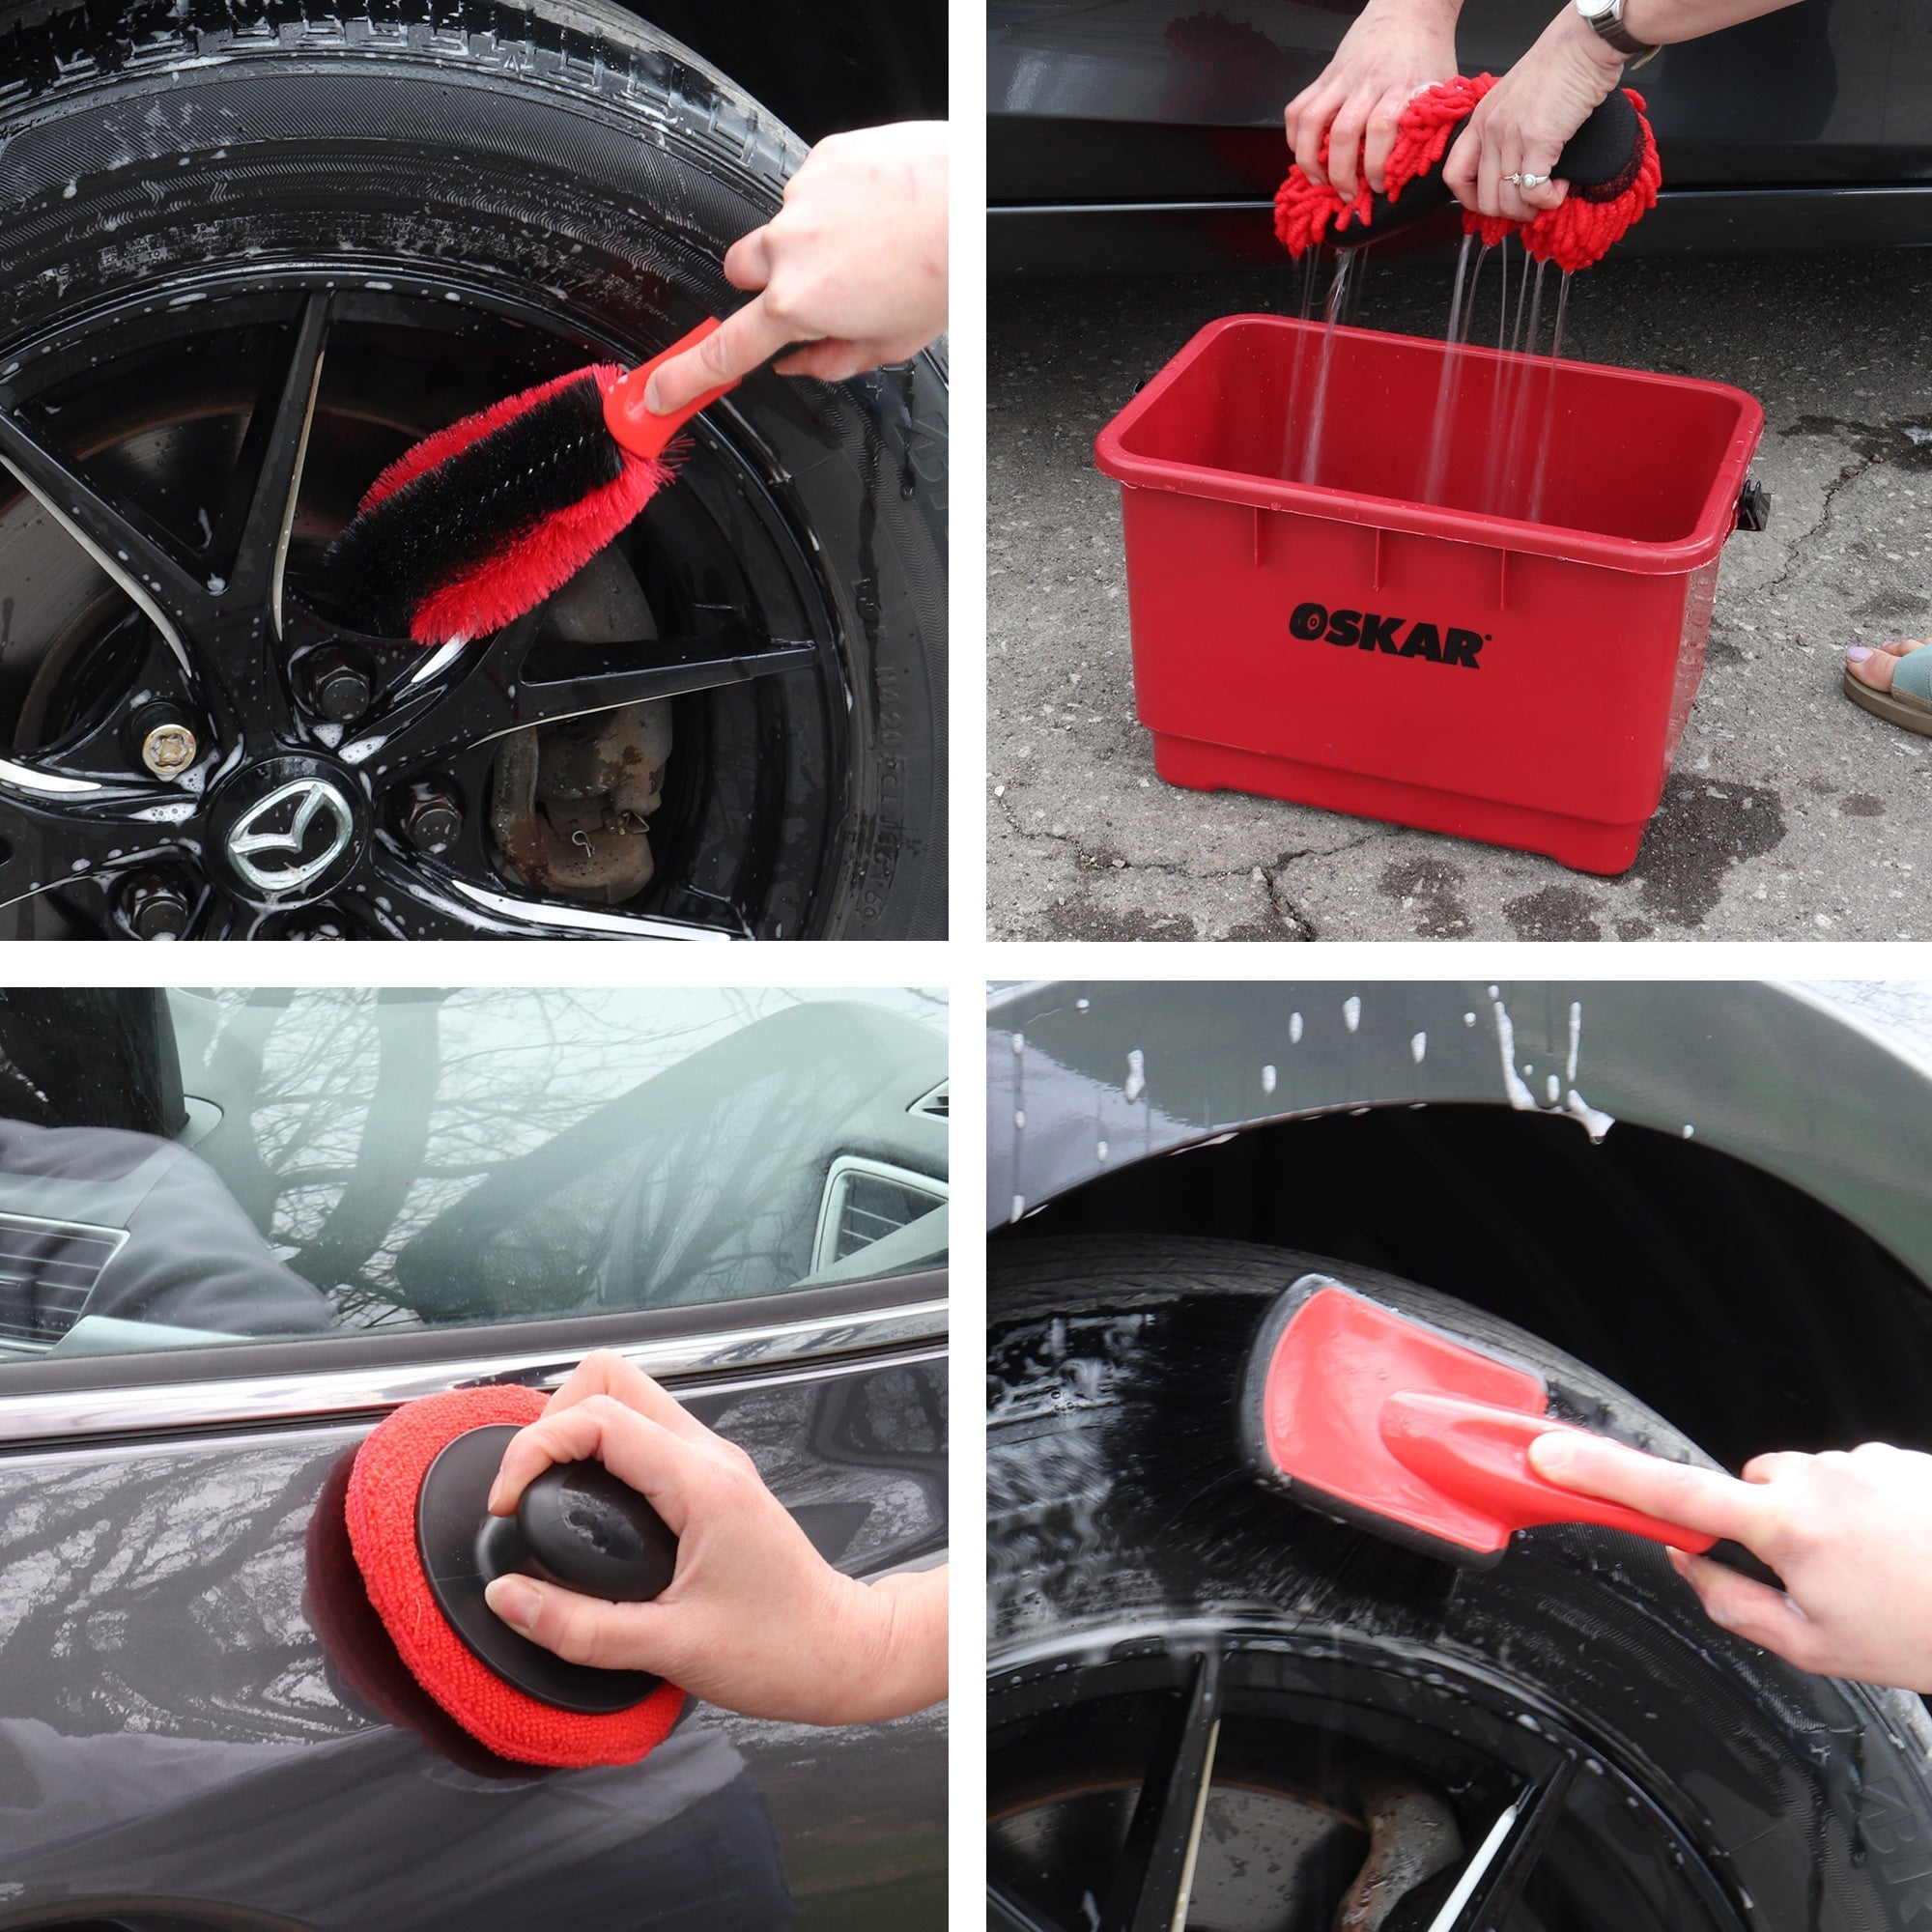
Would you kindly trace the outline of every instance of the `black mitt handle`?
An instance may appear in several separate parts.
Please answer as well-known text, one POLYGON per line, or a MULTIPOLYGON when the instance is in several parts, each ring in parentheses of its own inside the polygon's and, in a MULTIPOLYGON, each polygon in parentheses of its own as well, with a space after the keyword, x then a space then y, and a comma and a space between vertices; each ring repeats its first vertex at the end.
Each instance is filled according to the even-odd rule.
MULTIPOLYGON (((1563 149, 1551 175, 1570 184, 1571 192, 1589 202, 1611 202, 1634 183, 1643 160, 1643 129, 1636 109, 1623 89, 1618 87, 1590 115, 1563 149)), ((1469 116, 1454 126, 1440 158, 1404 186, 1397 201, 1375 195, 1368 222, 1354 223, 1332 238, 1338 249, 1363 246, 1433 214, 1454 199, 1442 181, 1446 161, 1469 116)))

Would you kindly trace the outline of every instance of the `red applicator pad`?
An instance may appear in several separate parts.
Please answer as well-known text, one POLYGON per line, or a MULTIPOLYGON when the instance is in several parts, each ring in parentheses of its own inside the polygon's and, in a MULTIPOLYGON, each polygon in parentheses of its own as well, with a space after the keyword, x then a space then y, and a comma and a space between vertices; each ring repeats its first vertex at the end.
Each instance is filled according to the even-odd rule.
MULTIPOLYGON (((1353 200, 1346 203, 1331 185, 1311 183, 1295 165, 1274 198, 1277 239, 1296 257, 1326 241, 1338 243, 1352 224, 1357 242, 1373 239, 1379 215, 1386 219, 1410 185, 1438 174, 1455 136, 1495 80, 1493 75, 1459 76, 1422 91, 1404 108, 1386 171, 1384 196, 1377 197, 1362 180, 1353 200)), ((1595 264, 1656 202, 1662 177, 1656 144, 1641 96, 1630 89, 1621 90, 1634 114, 1637 138, 1597 176, 1577 179, 1572 146, 1557 166, 1557 177, 1571 182, 1571 190, 1562 205, 1523 224, 1463 213, 1463 228, 1491 244, 1519 232, 1526 252, 1568 272, 1595 264)), ((1325 167, 1328 156, 1325 136, 1321 156, 1325 167)))
POLYGON ((470 1652, 445 1619, 430 1589, 416 1544, 417 1498, 430 1465, 448 1443, 470 1430, 494 1424, 523 1427, 542 1415, 545 1398, 526 1388, 500 1385, 455 1391, 407 1404, 375 1430, 357 1452, 348 1484, 345 1510, 352 1546, 373 1605, 406 1664, 425 1690, 465 1730, 502 1756, 526 1763, 563 1767, 631 1764, 642 1758, 668 1736, 683 1708, 685 1692, 664 1683, 637 1705, 610 1715, 581 1715, 560 1710, 506 1684, 470 1652))

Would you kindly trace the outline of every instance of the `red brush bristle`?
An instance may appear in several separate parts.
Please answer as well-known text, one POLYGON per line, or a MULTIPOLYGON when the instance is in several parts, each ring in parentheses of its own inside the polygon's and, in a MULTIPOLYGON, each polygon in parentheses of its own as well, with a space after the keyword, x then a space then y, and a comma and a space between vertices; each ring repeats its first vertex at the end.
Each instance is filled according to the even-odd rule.
POLYGON ((662 461, 626 456, 619 478, 564 509, 550 514, 521 538, 431 593, 416 609, 411 622, 411 635, 419 643, 436 647, 450 639, 482 637, 504 627, 563 585, 634 520, 660 488, 674 477, 678 445, 662 461))
POLYGON ((428 1585, 416 1541, 416 1506, 423 1480, 440 1450, 469 1430, 494 1424, 526 1425, 544 1412, 544 1398, 527 1388, 494 1384, 426 1398, 402 1406, 364 1440, 351 1473, 344 1506, 350 1539, 372 1605, 412 1675, 465 1730, 501 1756, 527 1763, 555 1766, 622 1765, 637 1762, 665 1739, 681 1713, 685 1692, 668 1682, 628 1710, 603 1716, 564 1712, 508 1685, 470 1652, 445 1619, 428 1585))

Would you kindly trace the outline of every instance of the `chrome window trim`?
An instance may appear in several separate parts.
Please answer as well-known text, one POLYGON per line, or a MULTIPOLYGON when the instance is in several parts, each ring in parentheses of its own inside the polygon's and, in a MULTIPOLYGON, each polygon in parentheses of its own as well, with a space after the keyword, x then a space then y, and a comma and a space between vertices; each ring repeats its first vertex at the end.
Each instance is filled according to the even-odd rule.
MULTIPOLYGON (((585 1351, 524 1350, 432 1363, 403 1362, 312 1373, 35 1392, 0 1396, 0 1448, 106 1435, 121 1436, 287 1422, 390 1410, 412 1399, 480 1382, 510 1379, 538 1388, 554 1388, 585 1351)), ((777 1365, 834 1365, 844 1358, 913 1350, 947 1338, 947 1301, 931 1299, 855 1314, 623 1346, 616 1350, 656 1378, 679 1384, 777 1365)))

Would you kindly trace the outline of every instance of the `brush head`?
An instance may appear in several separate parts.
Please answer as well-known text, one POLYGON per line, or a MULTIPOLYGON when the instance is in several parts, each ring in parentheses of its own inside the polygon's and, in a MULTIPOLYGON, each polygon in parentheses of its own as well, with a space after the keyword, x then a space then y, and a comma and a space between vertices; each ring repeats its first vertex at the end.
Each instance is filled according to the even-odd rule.
MULTIPOLYGON (((479 1515, 489 1485, 462 1472, 469 1460, 460 1451, 437 1485, 438 1502, 430 1513, 422 1509, 425 1482, 448 1447, 474 1431, 524 1428, 543 1413, 544 1399, 533 1391, 508 1385, 452 1391, 404 1406, 370 1435, 356 1454, 343 1504, 350 1539, 370 1604, 411 1674, 466 1731, 501 1756, 531 1764, 561 1766, 618 1765, 637 1762, 667 1736, 683 1709, 684 1692, 676 1687, 632 1673, 605 1673, 565 1665, 591 1678, 634 1678, 620 1703, 613 1694, 601 1709, 569 1709, 508 1681, 457 1628, 443 1606, 423 1556, 423 1525, 466 1484, 479 1515)), ((501 1626, 502 1635, 538 1657, 550 1656, 501 1626)), ((491 1477, 508 1434, 491 1443, 491 1477)), ((432 1563, 440 1532, 431 1528, 432 1563)), ((472 1517, 469 1534, 485 1526, 472 1517)))
POLYGON ((379 476, 324 560, 337 603, 358 630, 434 646, 500 630, 555 591, 626 527, 675 472, 676 449, 655 458, 634 455, 616 441, 606 421, 605 397, 627 374, 620 366, 607 363, 576 372, 522 392, 460 421, 416 444, 379 476))
POLYGON ((1516 1530, 1545 1523, 1588 1521, 1701 1553, 1712 1547, 1712 1537, 1548 1484, 1528 1467, 1527 1446, 1539 1435, 1575 1428, 1548 1414, 1549 1392, 1541 1375, 1312 1274, 1283 1293, 1258 1336, 1246 1367, 1241 1408, 1243 1445, 1250 1466, 1263 1482, 1286 1489, 1311 1507, 1451 1563, 1484 1567, 1499 1558, 1516 1530))

